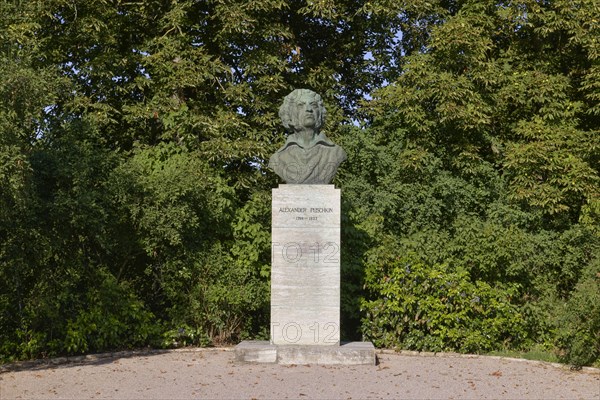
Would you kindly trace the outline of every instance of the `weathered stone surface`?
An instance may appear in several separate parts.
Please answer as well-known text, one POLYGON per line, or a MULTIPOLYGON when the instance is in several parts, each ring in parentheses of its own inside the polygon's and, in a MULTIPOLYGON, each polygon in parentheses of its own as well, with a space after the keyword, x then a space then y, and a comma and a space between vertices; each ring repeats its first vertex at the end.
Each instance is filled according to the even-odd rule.
POLYGON ((271 330, 271 341, 244 341, 235 347, 235 361, 242 362, 292 364, 305 364, 376 365, 375 350, 372 343, 356 342, 340 345, 340 230, 341 212, 340 191, 332 185, 288 185, 273 189, 272 214, 271 330))
POLYGON ((273 189, 272 212, 272 266, 271 289, 271 343, 277 345, 338 345, 340 340, 340 221, 341 217, 340 202, 340 190, 331 185, 280 185, 278 189, 273 189))
POLYGON ((275 345, 271 345, 268 341, 243 341, 235 347, 235 361, 240 362, 275 363, 277 360, 277 349, 275 345))
POLYGON ((235 358, 237 362, 275 363, 288 365, 293 364, 301 365, 309 364, 332 365, 376 365, 376 358, 374 346, 369 342, 352 342, 336 346, 302 345, 298 346, 294 345, 284 345, 280 346, 274 345, 266 341, 242 341, 235 349, 235 358))

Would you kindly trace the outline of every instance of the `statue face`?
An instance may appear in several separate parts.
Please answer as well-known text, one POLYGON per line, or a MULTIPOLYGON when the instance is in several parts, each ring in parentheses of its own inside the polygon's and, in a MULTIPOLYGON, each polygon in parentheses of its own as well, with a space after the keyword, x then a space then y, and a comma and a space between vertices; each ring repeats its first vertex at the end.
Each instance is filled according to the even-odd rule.
POLYGON ((303 93, 296 101, 294 105, 295 109, 291 111, 295 114, 295 127, 315 128, 320 117, 320 110, 316 97, 311 93, 303 93))
POLYGON ((282 104, 279 109, 279 113, 283 126, 290 132, 306 129, 312 129, 315 133, 319 131, 323 124, 327 112, 323 105, 323 101, 319 95, 311 90, 305 89, 296 89, 286 96, 282 104))

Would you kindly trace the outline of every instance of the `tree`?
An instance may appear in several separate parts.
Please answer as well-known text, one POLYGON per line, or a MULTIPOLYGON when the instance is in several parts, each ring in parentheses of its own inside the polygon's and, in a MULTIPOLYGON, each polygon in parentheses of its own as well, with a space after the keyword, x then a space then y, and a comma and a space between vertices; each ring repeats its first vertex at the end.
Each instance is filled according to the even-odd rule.
MULTIPOLYGON (((498 326, 512 313, 483 311, 458 298, 446 303, 469 313, 472 324, 426 326, 400 323, 414 348, 433 343, 451 347, 462 341, 477 351, 498 347, 556 346, 583 363, 579 344, 592 343, 594 322, 557 312, 565 302, 583 310, 592 297, 600 227, 598 117, 599 113, 598 8, 593 0, 540 2, 343 0, 83 1, 52 0, 41 2, 3 2, 0 25, 3 46, 0 83, 0 309, 0 358, 19 358, 132 346, 219 343, 247 337, 265 337, 268 314, 269 240, 269 191, 278 181, 264 163, 284 139, 276 113, 282 97, 294 88, 306 87, 323 95, 328 111, 327 134, 349 152, 335 182, 344 190, 343 288, 344 334, 354 338, 362 323, 362 334, 392 338, 372 308, 384 303, 386 289, 398 300, 408 292, 389 279, 404 276, 408 253, 425 280, 444 275, 489 302, 509 302, 503 310, 517 310, 507 327, 491 333, 498 340, 476 343, 482 321, 498 326), (567 330, 557 333, 560 322, 550 314, 560 315, 567 330), (442 339, 439 332, 453 332, 454 342, 442 339), (573 337, 577 347, 564 348, 573 337)), ((436 283, 430 291, 411 286, 421 296, 445 290, 436 283)))
POLYGON ((5 47, 2 109, 3 114, 2 185, 2 281, 7 290, 3 295, 3 357, 28 357, 44 354, 89 351, 161 341, 162 345, 227 341, 258 332, 266 314, 269 246, 263 234, 268 230, 268 209, 263 206, 276 177, 265 169, 265 159, 278 147, 283 135, 276 113, 281 98, 292 88, 303 85, 324 94, 329 110, 331 136, 337 136, 339 122, 353 118, 360 97, 383 79, 382 68, 363 57, 381 42, 388 45, 386 18, 365 19, 361 2, 347 0, 309 3, 281 0, 181 2, 82 1, 53 0, 45 2, 4 2, 0 31, 5 47))
MULTIPOLYGON (((474 284, 486 283, 499 288, 506 284, 517 284, 520 292, 509 296, 529 316, 525 331, 498 346, 531 346, 527 339, 550 347, 556 344, 550 332, 557 327, 542 307, 552 307, 554 314, 571 296, 583 268, 594 261, 597 247, 598 151, 597 80, 598 50, 596 41, 598 9, 594 2, 532 2, 507 3, 467 1, 449 4, 434 3, 444 9, 427 27, 422 50, 407 54, 397 79, 373 94, 374 100, 364 104, 369 121, 365 130, 356 132, 360 144, 354 155, 358 161, 344 177, 344 182, 358 199, 366 215, 381 215, 379 231, 381 247, 369 255, 366 265, 367 289, 371 291, 364 303, 369 316, 364 322, 366 336, 389 334, 370 329, 384 323, 379 296, 394 290, 393 278, 398 276, 397 261, 386 263, 379 261, 414 253, 418 254, 417 262, 434 272, 447 262, 459 272, 466 267, 474 284)), ((405 341, 400 334, 395 345, 418 346, 405 341)))

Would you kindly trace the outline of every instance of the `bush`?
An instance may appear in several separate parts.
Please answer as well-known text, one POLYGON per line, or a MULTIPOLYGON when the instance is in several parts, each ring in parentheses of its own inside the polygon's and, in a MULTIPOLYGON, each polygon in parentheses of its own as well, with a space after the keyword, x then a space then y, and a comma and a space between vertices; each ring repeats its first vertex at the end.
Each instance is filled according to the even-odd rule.
POLYGON ((446 264, 426 264, 414 256, 403 256, 377 262, 368 266, 366 285, 373 297, 363 299, 362 305, 365 316, 362 327, 364 336, 378 347, 395 347, 423 351, 485 352, 522 342, 527 336, 524 319, 516 305, 510 302, 518 292, 516 285, 499 285, 494 287, 483 281, 472 282, 468 272, 462 267, 452 269, 446 264))
POLYGON ((98 270, 102 276, 97 279, 100 283, 98 287, 89 288, 86 298, 86 303, 75 318, 67 322, 66 331, 66 336, 62 350, 70 354, 109 350, 140 347, 158 338, 159 328, 152 313, 146 310, 143 304, 129 289, 127 285, 119 284, 111 274, 103 270, 98 270))
POLYGON ((569 300, 563 303, 557 313, 559 315, 558 324, 557 345, 561 351, 560 360, 578 367, 592 364, 600 358, 600 259, 596 259, 584 269, 581 278, 569 300))

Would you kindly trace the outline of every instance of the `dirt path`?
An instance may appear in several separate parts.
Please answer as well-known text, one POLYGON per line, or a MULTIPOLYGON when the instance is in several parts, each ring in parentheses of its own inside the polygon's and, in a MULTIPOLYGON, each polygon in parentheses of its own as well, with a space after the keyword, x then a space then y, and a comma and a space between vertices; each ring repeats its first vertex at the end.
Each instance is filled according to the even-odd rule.
POLYGON ((600 399, 600 370, 588 369, 576 372, 551 364, 493 357, 460 357, 452 355, 439 355, 429 357, 394 354, 378 354, 379 366, 286 366, 263 364, 234 364, 232 351, 203 349, 121 357, 95 358, 53 366, 44 364, 0 374, 0 399, 256 399, 549 399, 600 399))

